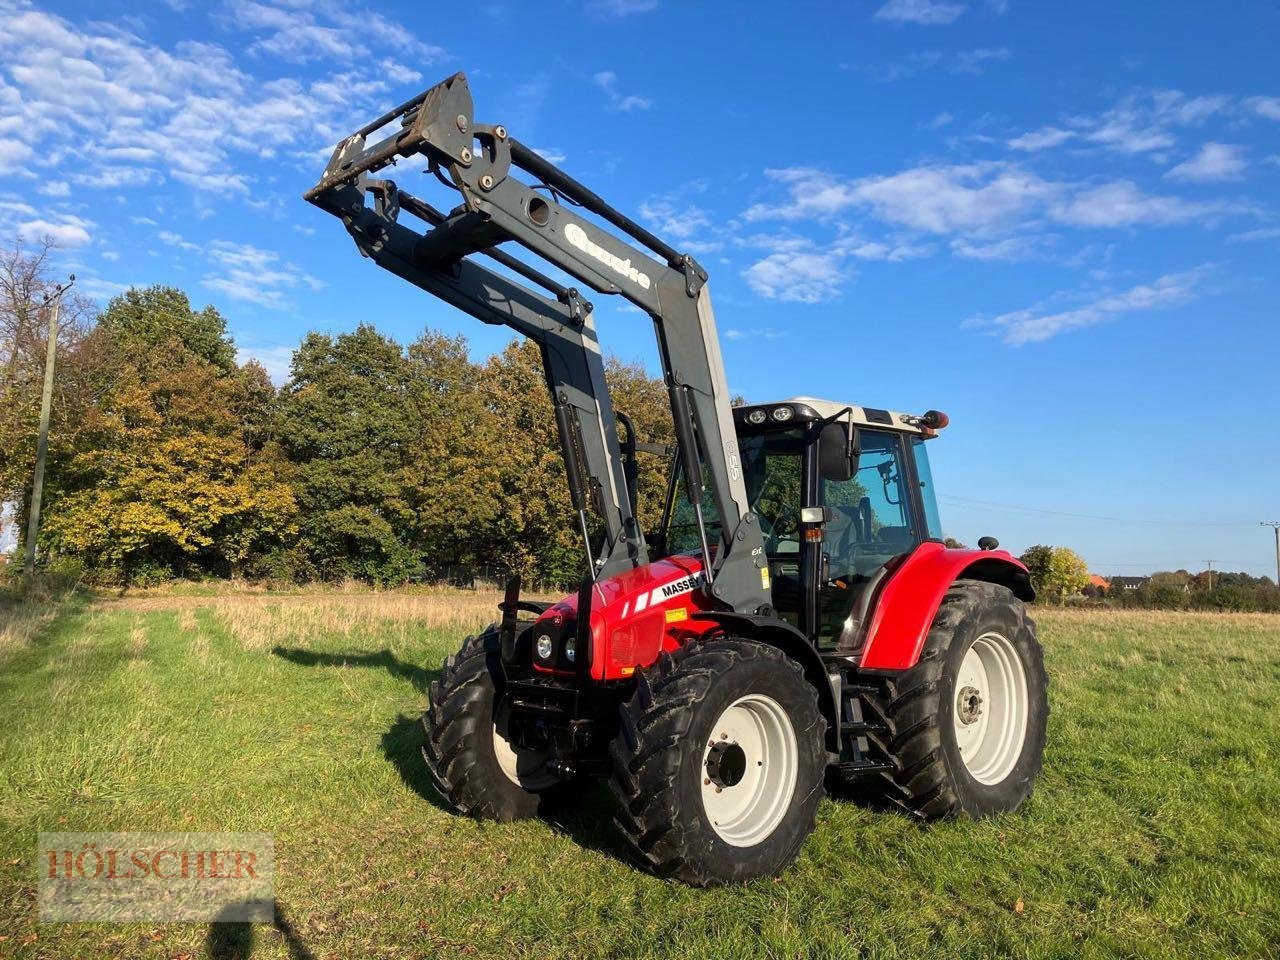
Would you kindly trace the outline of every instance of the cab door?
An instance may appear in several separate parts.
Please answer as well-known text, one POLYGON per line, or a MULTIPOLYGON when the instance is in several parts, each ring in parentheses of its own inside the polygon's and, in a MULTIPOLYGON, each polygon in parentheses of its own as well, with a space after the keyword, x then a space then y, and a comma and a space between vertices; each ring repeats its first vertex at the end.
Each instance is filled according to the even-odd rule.
POLYGON ((820 645, 829 646, 851 641, 871 595, 889 560, 913 550, 927 536, 920 521, 914 467, 901 433, 864 428, 860 428, 860 455, 856 472, 849 480, 831 480, 818 476, 818 502, 830 510, 831 517, 823 527, 822 554, 817 587, 817 636, 820 645))

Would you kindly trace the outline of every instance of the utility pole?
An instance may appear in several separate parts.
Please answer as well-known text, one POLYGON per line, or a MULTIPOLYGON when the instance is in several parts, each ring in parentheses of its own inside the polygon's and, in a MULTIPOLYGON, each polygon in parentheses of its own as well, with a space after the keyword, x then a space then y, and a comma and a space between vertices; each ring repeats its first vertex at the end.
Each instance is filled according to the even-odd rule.
POLYGON ((1212 566, 1213 560, 1210 559, 1205 561, 1208 567, 1208 589, 1211 593, 1213 589, 1213 573, 1212 566))
POLYGON ((1271 522, 1261 522, 1261 526, 1269 526, 1273 528, 1275 534, 1276 548, 1276 569, 1277 573, 1276 580, 1277 587, 1280 588, 1280 521, 1273 521, 1271 522))
POLYGON ((76 280, 73 273, 66 283, 57 287, 43 298, 43 304, 49 312, 48 340, 36 458, 32 489, 32 496, 25 549, 24 578, 29 586, 34 575, 37 541, 39 528, 42 492, 48 441, 60 306, 62 296, 76 280))

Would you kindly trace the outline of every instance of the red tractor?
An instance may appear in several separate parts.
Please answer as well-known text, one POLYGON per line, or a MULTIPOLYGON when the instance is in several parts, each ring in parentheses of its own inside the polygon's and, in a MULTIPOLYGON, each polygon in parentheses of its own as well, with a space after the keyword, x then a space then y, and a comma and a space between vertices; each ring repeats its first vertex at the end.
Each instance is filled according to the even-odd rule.
POLYGON ((935 410, 918 416, 806 398, 731 408, 704 270, 496 125, 475 124, 466 78, 458 73, 342 140, 307 200, 340 218, 364 256, 486 323, 508 325, 540 345, 587 569, 577 594, 550 605, 521 599, 519 581, 509 582, 499 623, 462 643, 431 687, 422 754, 440 792, 462 813, 501 821, 534 816, 581 777, 605 778, 617 802, 617 825, 642 863, 657 873, 699 886, 777 874, 797 856, 827 786, 850 783, 869 796, 924 818, 981 816, 1014 810, 1029 796, 1041 766, 1048 707, 1042 653, 1023 603, 1034 598, 1027 569, 987 537, 973 550, 944 546, 925 445, 948 421, 935 410), (599 293, 624 296, 654 319, 677 443, 673 451, 638 442, 627 416, 613 412, 589 301, 501 246, 515 242, 599 293), (641 453, 671 453, 670 479, 659 529, 644 534, 637 520, 636 457, 641 453), (371 174, 412 157, 462 197, 447 213, 371 174), (532 187, 512 174, 515 167, 535 178, 532 187))

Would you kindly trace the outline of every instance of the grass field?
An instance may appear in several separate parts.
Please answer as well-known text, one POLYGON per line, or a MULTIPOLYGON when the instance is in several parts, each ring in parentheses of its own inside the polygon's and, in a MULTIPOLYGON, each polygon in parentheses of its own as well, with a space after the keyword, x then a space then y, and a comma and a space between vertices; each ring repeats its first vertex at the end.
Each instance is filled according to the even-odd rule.
POLYGON ((827 800, 802 858, 783 878, 736 889, 695 891, 656 880, 625 865, 607 826, 605 796, 593 786, 565 822, 494 825, 453 817, 428 786, 417 754, 425 687, 463 630, 488 619, 495 596, 355 592, 162 594, 64 602, 57 615, 37 607, 0 616, 0 956, 233 957, 912 957, 1280 957, 1280 616, 1037 611, 1052 680, 1050 736, 1043 780, 1023 812, 996 821, 919 826, 903 817, 827 800), (276 926, 56 925, 35 922, 36 835, 38 830, 268 830, 277 843, 276 926))

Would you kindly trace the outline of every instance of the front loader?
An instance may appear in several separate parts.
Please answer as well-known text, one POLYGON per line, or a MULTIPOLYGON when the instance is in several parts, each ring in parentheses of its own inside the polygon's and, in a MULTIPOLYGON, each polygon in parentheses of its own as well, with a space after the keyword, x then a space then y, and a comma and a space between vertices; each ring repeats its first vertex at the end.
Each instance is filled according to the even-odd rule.
POLYGON ((569 801, 582 778, 606 779, 617 802, 617 825, 642 865, 696 886, 777 874, 797 856, 827 787, 851 784, 874 800, 923 818, 981 816, 1015 809, 1028 797, 1041 765, 1048 708, 1042 654, 1023 604, 1034 597, 1026 568, 986 537, 975 551, 943 545, 925 443, 947 424, 942 413, 906 414, 806 397, 732 408, 705 273, 700 265, 626 216, 498 125, 476 124, 467 79, 458 73, 341 140, 308 201, 340 219, 364 257, 484 322, 509 326, 538 344, 557 423, 570 497, 583 541, 584 575, 577 593, 550 605, 521 598, 519 580, 509 582, 498 622, 446 660, 424 716, 424 760, 440 792, 461 813, 501 820, 535 816, 551 801, 569 801), (590 301, 511 250, 519 246, 598 294, 622 296, 653 318, 676 439, 662 522, 646 534, 636 519, 636 456, 655 450, 638 441, 624 412, 612 410, 590 301), (424 167, 461 200, 446 212, 375 175, 400 162, 424 167))

